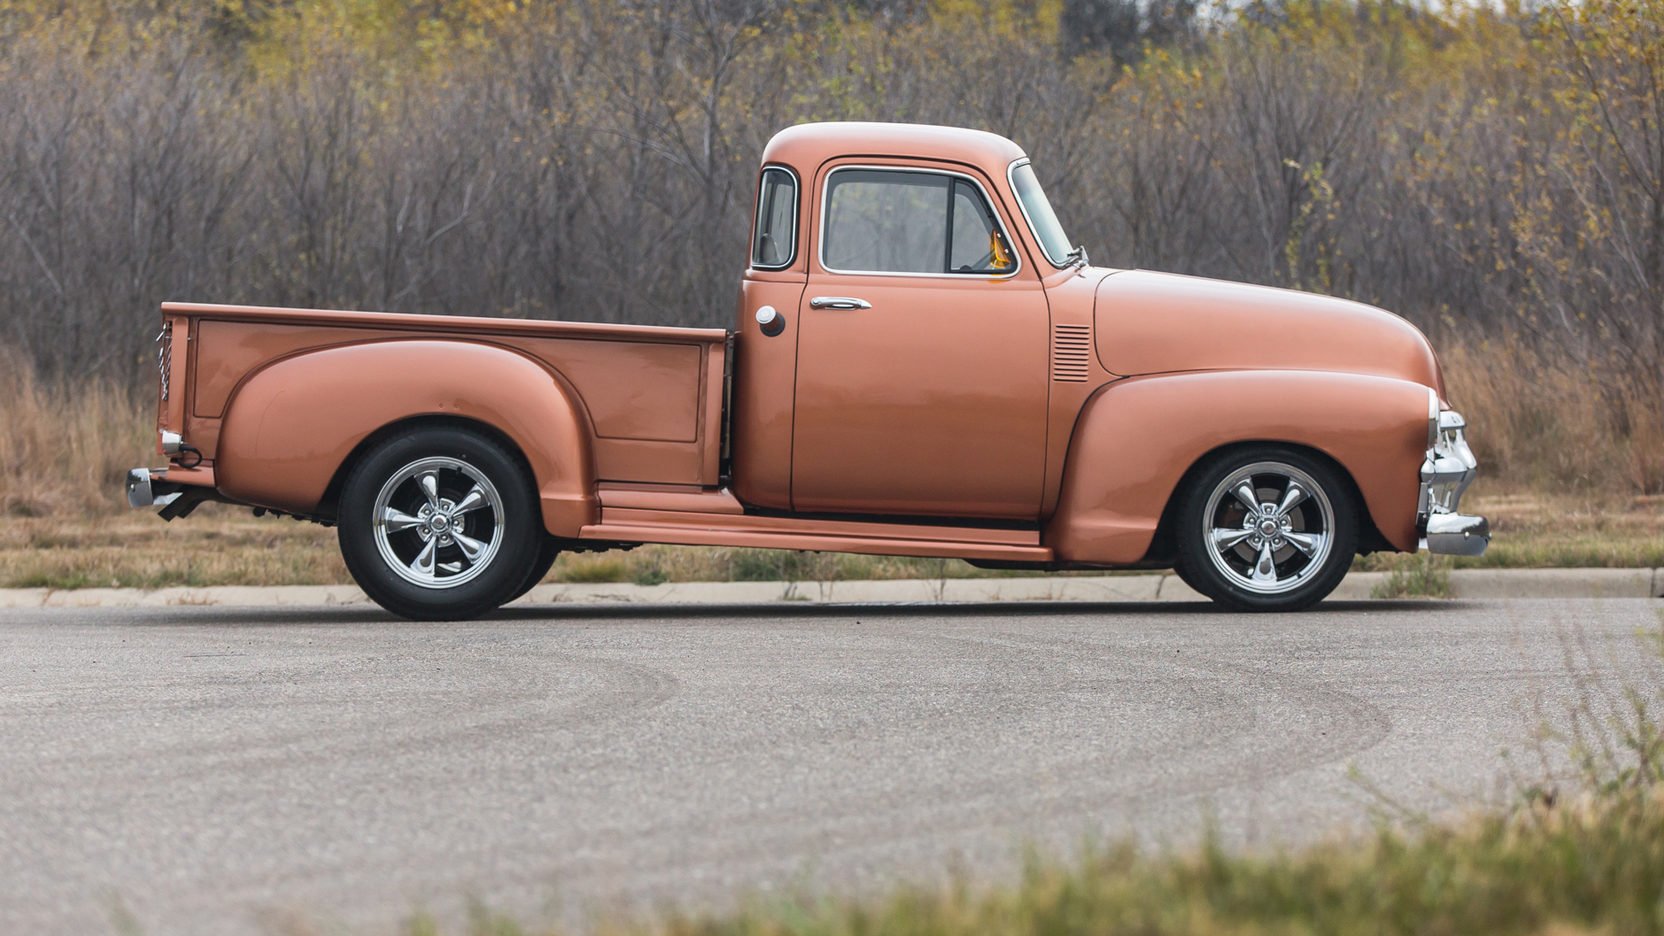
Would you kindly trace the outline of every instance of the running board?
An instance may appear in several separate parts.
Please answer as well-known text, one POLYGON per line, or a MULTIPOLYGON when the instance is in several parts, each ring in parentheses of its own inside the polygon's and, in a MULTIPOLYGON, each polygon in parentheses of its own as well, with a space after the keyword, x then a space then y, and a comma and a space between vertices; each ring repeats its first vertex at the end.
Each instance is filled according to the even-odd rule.
MULTIPOLYGON (((600 523, 582 527, 579 539, 619 542, 750 547, 905 556, 946 557, 1040 563, 1052 561, 1052 549, 1040 545, 1038 530, 847 520, 751 515, 733 512, 726 497, 711 499, 716 511, 647 509, 637 500, 603 491, 600 523)), ((692 506, 685 499, 675 507, 692 506)))
POLYGON ((649 543, 746 547, 885 555, 1000 560, 1025 563, 1043 563, 1053 560, 1052 550, 1045 547, 1014 546, 957 540, 898 539, 734 530, 699 529, 687 526, 615 524, 603 523, 582 527, 579 539, 627 543, 649 543))

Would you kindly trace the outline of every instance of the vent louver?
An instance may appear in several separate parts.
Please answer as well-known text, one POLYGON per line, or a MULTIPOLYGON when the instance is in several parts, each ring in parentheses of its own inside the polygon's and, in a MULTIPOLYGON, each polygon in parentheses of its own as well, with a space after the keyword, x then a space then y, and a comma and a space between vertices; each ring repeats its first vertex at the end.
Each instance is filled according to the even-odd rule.
POLYGON ((1055 326, 1053 340, 1053 380, 1060 382, 1086 382, 1089 373, 1090 337, 1090 326, 1082 325, 1059 324, 1055 326))

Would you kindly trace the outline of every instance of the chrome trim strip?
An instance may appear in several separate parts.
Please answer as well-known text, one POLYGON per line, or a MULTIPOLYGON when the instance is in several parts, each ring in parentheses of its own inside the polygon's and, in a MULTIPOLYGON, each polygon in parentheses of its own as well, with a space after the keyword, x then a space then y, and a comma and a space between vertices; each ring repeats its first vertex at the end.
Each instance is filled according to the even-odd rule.
POLYGON ((800 179, 793 168, 780 164, 766 164, 759 173, 757 195, 757 212, 754 222, 751 241, 751 269, 757 270, 774 271, 788 268, 795 262, 800 246, 800 208, 802 191, 800 179), (793 187, 792 212, 792 249, 787 261, 777 265, 761 265, 756 262, 757 237, 762 223, 763 200, 762 196, 762 184, 769 171, 784 171, 792 179, 793 187))
POLYGON ((1024 156, 1012 161, 1007 167, 1006 174, 1009 189, 1030 232, 1031 236, 1043 257, 1055 268, 1060 270, 1067 269, 1069 265, 1067 258, 1061 263, 1051 257, 1035 231, 1034 225, 1015 186, 1014 177, 1015 169, 1032 163, 1030 157, 1024 156))
POLYGON ((837 166, 828 172, 822 184, 819 224, 817 228, 816 260, 823 271, 831 274, 919 278, 1006 280, 1017 276, 1023 266, 1021 252, 1010 235, 998 205, 977 177, 959 171, 911 166, 853 164, 837 166), (983 273, 937 273, 847 270, 832 268, 827 265, 824 258, 829 195, 833 175, 846 170, 860 170, 941 175, 965 180, 976 186, 999 226, 999 232, 1011 250, 1016 266, 1011 272, 998 275, 983 273))

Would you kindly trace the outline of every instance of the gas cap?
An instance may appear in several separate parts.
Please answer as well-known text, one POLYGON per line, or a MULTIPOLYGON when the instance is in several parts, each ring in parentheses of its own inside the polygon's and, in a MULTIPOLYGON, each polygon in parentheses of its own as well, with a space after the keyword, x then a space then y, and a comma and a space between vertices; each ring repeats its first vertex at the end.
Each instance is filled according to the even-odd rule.
POLYGON ((771 305, 764 305, 757 310, 755 318, 763 334, 769 337, 773 337, 783 333, 785 326, 785 318, 771 305))

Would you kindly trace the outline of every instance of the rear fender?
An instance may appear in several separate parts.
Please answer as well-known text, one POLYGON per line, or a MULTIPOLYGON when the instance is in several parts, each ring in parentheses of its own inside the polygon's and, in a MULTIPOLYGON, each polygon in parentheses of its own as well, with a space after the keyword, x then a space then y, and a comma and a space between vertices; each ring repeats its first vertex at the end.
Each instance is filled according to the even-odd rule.
POLYGON ((217 486, 236 501, 302 514, 316 514, 335 475, 358 446, 373 433, 394 423, 425 416, 461 418, 489 425, 516 445, 533 472, 546 528, 555 535, 575 537, 582 526, 596 521, 594 468, 587 415, 575 393, 550 369, 526 356, 498 346, 459 340, 397 340, 328 348, 281 359, 245 378, 227 407, 215 463, 217 486))
POLYGON ((1351 475, 1377 528, 1391 545, 1406 552, 1416 550, 1420 464, 1427 448, 1428 388, 1418 383, 1382 376, 1308 371, 1225 371, 1169 374, 1127 379, 1107 385, 1085 404, 1076 425, 1064 472, 1059 506, 1044 530, 1044 540, 1062 561, 1129 565, 1145 558, 1164 511, 1185 473, 1207 454, 1224 446, 1249 442, 1282 443, 1305 447, 1327 455, 1351 475))

